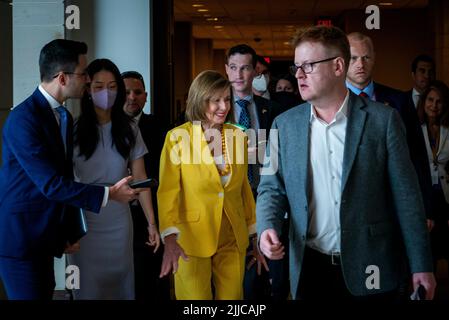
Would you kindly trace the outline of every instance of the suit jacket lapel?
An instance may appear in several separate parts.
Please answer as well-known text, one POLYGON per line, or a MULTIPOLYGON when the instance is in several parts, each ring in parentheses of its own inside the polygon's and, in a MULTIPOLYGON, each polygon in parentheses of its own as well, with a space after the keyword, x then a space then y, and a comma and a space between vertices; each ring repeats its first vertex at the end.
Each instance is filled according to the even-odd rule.
POLYGON ((342 177, 341 190, 343 191, 356 156, 363 132, 366 118, 366 112, 361 109, 365 106, 363 100, 359 98, 352 93, 350 93, 348 104, 348 118, 346 132, 344 152, 343 163, 342 177))
POLYGON ((210 150, 203 131, 201 124, 192 124, 193 137, 191 137, 191 145, 193 145, 192 151, 193 155, 192 159, 194 161, 199 159, 200 165, 205 167, 209 170, 212 177, 221 185, 220 177, 210 150), (200 143, 197 142, 200 138, 200 143))
POLYGON ((307 104, 299 107, 296 119, 292 119, 293 130, 292 133, 297 138, 292 141, 295 145, 291 147, 292 155, 291 159, 297 159, 297 164, 295 169, 286 173, 293 176, 293 180, 298 181, 306 191, 306 201, 308 201, 310 191, 308 187, 309 170, 310 134, 310 124, 311 106, 308 102, 307 104))
POLYGON ((439 155, 443 146, 444 145, 446 140, 449 133, 449 130, 446 128, 442 126, 440 126, 440 131, 439 144, 438 148, 437 155, 439 155))
POLYGON ((58 155, 62 155, 65 160, 65 151, 60 129, 55 116, 54 112, 48 102, 42 94, 37 88, 33 94, 35 102, 35 106, 38 107, 43 117, 43 122, 45 123, 44 128, 47 132, 50 141, 53 141, 56 146, 58 150, 58 155))
POLYGON ((255 103, 258 116, 260 129, 271 129, 267 127, 268 125, 268 120, 269 108, 265 105, 264 104, 262 100, 257 97, 259 96, 254 95, 254 103, 255 103))

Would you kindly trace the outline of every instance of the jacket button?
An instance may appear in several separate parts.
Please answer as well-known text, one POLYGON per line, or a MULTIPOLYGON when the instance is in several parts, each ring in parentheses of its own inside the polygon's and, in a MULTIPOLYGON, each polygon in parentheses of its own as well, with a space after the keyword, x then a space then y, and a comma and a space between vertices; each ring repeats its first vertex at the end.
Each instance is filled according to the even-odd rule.
POLYGON ((223 192, 219 192, 218 195, 218 197, 222 198, 224 196, 223 192))

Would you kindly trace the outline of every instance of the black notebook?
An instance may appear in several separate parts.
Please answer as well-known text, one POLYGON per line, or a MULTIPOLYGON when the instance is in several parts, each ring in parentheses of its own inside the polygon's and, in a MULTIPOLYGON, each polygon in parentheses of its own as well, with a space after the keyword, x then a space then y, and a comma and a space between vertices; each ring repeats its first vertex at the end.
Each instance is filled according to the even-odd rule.
POLYGON ((75 243, 80 239, 87 234, 87 225, 85 215, 83 209, 75 207, 70 206, 66 206, 63 219, 63 235, 71 245, 75 243))

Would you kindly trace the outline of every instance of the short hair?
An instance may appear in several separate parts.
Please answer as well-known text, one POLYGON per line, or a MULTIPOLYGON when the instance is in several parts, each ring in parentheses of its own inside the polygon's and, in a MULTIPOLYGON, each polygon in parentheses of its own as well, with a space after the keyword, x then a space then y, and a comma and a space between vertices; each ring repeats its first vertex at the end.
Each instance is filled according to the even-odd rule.
POLYGON ((143 77, 139 72, 135 71, 126 71, 121 74, 122 80, 130 78, 140 80, 143 86, 143 87, 145 91, 145 85, 143 77))
POLYGON ((248 45, 246 44, 239 44, 230 48, 227 54, 227 58, 226 63, 227 65, 229 62, 230 57, 236 54, 242 54, 242 55, 246 54, 250 54, 251 56, 251 61, 253 68, 255 68, 257 63, 257 55, 254 49, 248 45))
POLYGON ((351 42, 348 40, 361 41, 367 41, 370 46, 373 52, 374 50, 374 45, 372 40, 371 37, 360 32, 352 32, 347 35, 348 41, 351 42))
POLYGON ((348 68, 350 60, 350 51, 349 42, 345 33, 340 29, 336 27, 332 26, 325 26, 322 25, 318 26, 314 26, 300 29, 295 35, 292 41, 292 44, 294 48, 298 47, 301 43, 306 42, 315 42, 320 43, 324 46, 332 49, 337 50, 344 60, 346 69, 348 68))
POLYGON ((416 73, 417 67, 419 62, 426 62, 431 63, 433 71, 435 72, 435 63, 434 59, 430 56, 425 54, 420 54, 414 58, 411 65, 411 69, 412 73, 416 73))
POLYGON ((216 92, 229 89, 231 96, 231 108, 228 113, 226 121, 234 122, 233 107, 233 103, 231 85, 230 81, 217 71, 211 70, 207 70, 200 73, 193 81, 189 89, 186 108, 186 117, 188 121, 207 121, 206 112, 209 101, 216 92))
POLYGON ((48 43, 41 49, 39 59, 40 78, 42 82, 50 82, 57 73, 61 71, 70 72, 74 72, 79 62, 79 55, 87 54, 87 43, 70 40, 61 39, 57 39, 48 43))
POLYGON ((427 122, 427 117, 425 111, 425 102, 429 93, 433 90, 437 91, 440 96, 442 105, 442 111, 440 119, 440 125, 441 125, 447 128, 449 127, 449 88, 445 83, 441 81, 436 80, 431 82, 428 88, 421 94, 418 102, 417 111, 420 122, 422 124, 427 122))
POLYGON ((258 62, 266 67, 267 67, 268 71, 270 68, 270 64, 264 59, 265 58, 259 55, 256 55, 256 65, 257 63, 258 62))

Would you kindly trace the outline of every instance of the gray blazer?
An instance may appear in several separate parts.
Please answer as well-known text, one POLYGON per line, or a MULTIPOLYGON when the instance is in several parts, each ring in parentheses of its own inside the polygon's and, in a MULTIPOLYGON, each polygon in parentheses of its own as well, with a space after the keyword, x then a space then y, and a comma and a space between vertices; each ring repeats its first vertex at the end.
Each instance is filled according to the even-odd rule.
MULTIPOLYGON (((340 210, 341 236, 341 263, 346 286, 352 294, 358 296, 385 292, 395 289, 407 273, 407 257, 409 270, 413 273, 420 272, 432 272, 432 260, 423 204, 416 174, 410 159, 403 125, 397 112, 393 109, 382 104, 364 99, 350 93, 342 175, 342 194, 340 210), (379 266, 380 280, 380 289, 368 289, 365 283, 372 272, 366 273, 369 265, 379 266)), ((272 129, 278 129, 278 136, 271 134, 270 145, 276 138, 278 145, 278 170, 273 174, 261 176, 257 200, 257 231, 259 235, 266 229, 273 228, 280 235, 284 214, 290 208, 291 215, 289 229, 290 249, 290 279, 292 296, 296 298, 308 227, 308 188, 310 104, 305 103, 282 114, 274 120, 272 129)))

